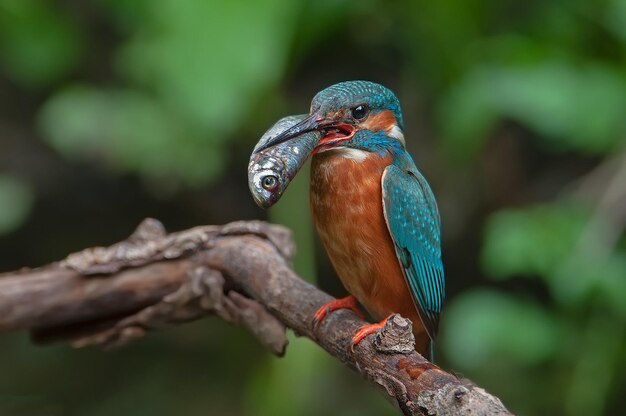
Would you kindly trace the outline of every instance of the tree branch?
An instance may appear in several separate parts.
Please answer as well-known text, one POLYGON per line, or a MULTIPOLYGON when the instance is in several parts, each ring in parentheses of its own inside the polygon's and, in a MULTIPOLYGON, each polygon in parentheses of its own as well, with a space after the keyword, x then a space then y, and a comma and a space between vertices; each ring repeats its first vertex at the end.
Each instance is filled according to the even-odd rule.
POLYGON ((329 315, 316 329, 312 325, 313 312, 332 298, 298 277, 290 268, 289 260, 295 251, 289 231, 282 227, 261 222, 237 222, 221 226, 204 226, 168 235, 159 221, 148 219, 126 240, 107 248, 97 247, 70 255, 63 261, 32 270, 26 269, 0 276, 0 331, 29 329, 38 343, 66 339, 75 347, 94 345, 107 347, 120 345, 142 336, 148 331, 215 314, 228 321, 245 326, 266 346, 277 355, 283 354, 287 343, 285 327, 291 328, 298 334, 310 338, 331 354, 381 388, 398 406, 404 414, 444 415, 457 414, 488 415, 511 415, 498 399, 466 380, 462 380, 427 361, 415 351, 410 321, 395 315, 381 331, 361 342, 352 352, 349 348, 352 336, 365 322, 351 311, 341 310, 329 315))

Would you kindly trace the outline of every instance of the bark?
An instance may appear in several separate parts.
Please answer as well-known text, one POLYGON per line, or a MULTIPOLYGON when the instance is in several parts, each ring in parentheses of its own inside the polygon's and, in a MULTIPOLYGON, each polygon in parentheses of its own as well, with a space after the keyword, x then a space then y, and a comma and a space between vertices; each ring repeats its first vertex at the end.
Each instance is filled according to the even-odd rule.
POLYGON ((382 330, 364 339, 354 350, 350 350, 351 336, 366 322, 351 311, 343 310, 332 313, 317 328, 311 324, 315 311, 332 298, 300 278, 291 270, 289 262, 294 250, 289 231, 282 227, 261 222, 238 222, 220 226, 204 226, 168 235, 159 221, 148 219, 126 240, 107 248, 97 247, 72 254, 62 261, 33 270, 27 269, 0 275, 0 331, 28 329, 37 342, 66 340, 76 347, 95 345, 106 347, 119 346, 144 335, 149 331, 212 315, 246 327, 275 354, 282 355, 287 344, 286 327, 311 339, 332 355, 376 385, 396 404, 403 414, 446 415, 511 415, 500 400, 470 382, 444 371, 415 352, 410 321, 395 314, 382 330))

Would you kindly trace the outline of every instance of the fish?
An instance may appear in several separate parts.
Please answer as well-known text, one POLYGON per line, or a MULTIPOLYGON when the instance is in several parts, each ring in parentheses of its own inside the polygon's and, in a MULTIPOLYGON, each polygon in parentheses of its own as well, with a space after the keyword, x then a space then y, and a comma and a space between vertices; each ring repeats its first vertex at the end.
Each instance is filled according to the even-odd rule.
POLYGON ((308 116, 305 114, 284 117, 278 121, 262 136, 252 152, 248 168, 248 184, 254 200, 261 208, 268 208, 275 204, 280 198, 290 183, 299 171, 318 143, 321 137, 320 133, 316 131, 304 133, 290 140, 265 149, 264 146, 272 139, 284 131, 292 127, 308 116))

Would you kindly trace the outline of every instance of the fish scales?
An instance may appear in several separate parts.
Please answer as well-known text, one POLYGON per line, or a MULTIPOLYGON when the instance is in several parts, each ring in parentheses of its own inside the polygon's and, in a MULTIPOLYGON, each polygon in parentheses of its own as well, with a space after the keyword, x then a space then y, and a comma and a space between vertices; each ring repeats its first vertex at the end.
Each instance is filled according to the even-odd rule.
POLYGON ((253 150, 248 168, 248 182, 250 190, 256 203, 263 208, 268 208, 278 201, 286 189, 303 165, 321 138, 321 134, 316 131, 308 132, 287 141, 263 150, 259 151, 268 141, 303 120, 307 116, 303 114, 284 117, 274 124, 261 138, 253 150))

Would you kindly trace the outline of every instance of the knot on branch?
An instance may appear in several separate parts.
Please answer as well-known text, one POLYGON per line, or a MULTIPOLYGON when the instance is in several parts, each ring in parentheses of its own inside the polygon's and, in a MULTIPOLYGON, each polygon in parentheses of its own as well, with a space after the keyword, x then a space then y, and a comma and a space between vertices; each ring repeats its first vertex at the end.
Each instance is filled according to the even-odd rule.
POLYGON ((412 331, 412 322, 398 314, 393 314, 385 323, 382 329, 376 333, 373 343, 376 350, 380 352, 391 354, 396 353, 405 354, 410 353, 415 351, 415 338, 412 331))
POLYGON ((499 399, 489 394, 483 389, 471 384, 466 385, 449 383, 442 386, 434 390, 425 390, 419 393, 417 401, 418 408, 429 409, 430 414, 446 414, 455 415, 457 414, 483 416, 511 415, 499 399))

